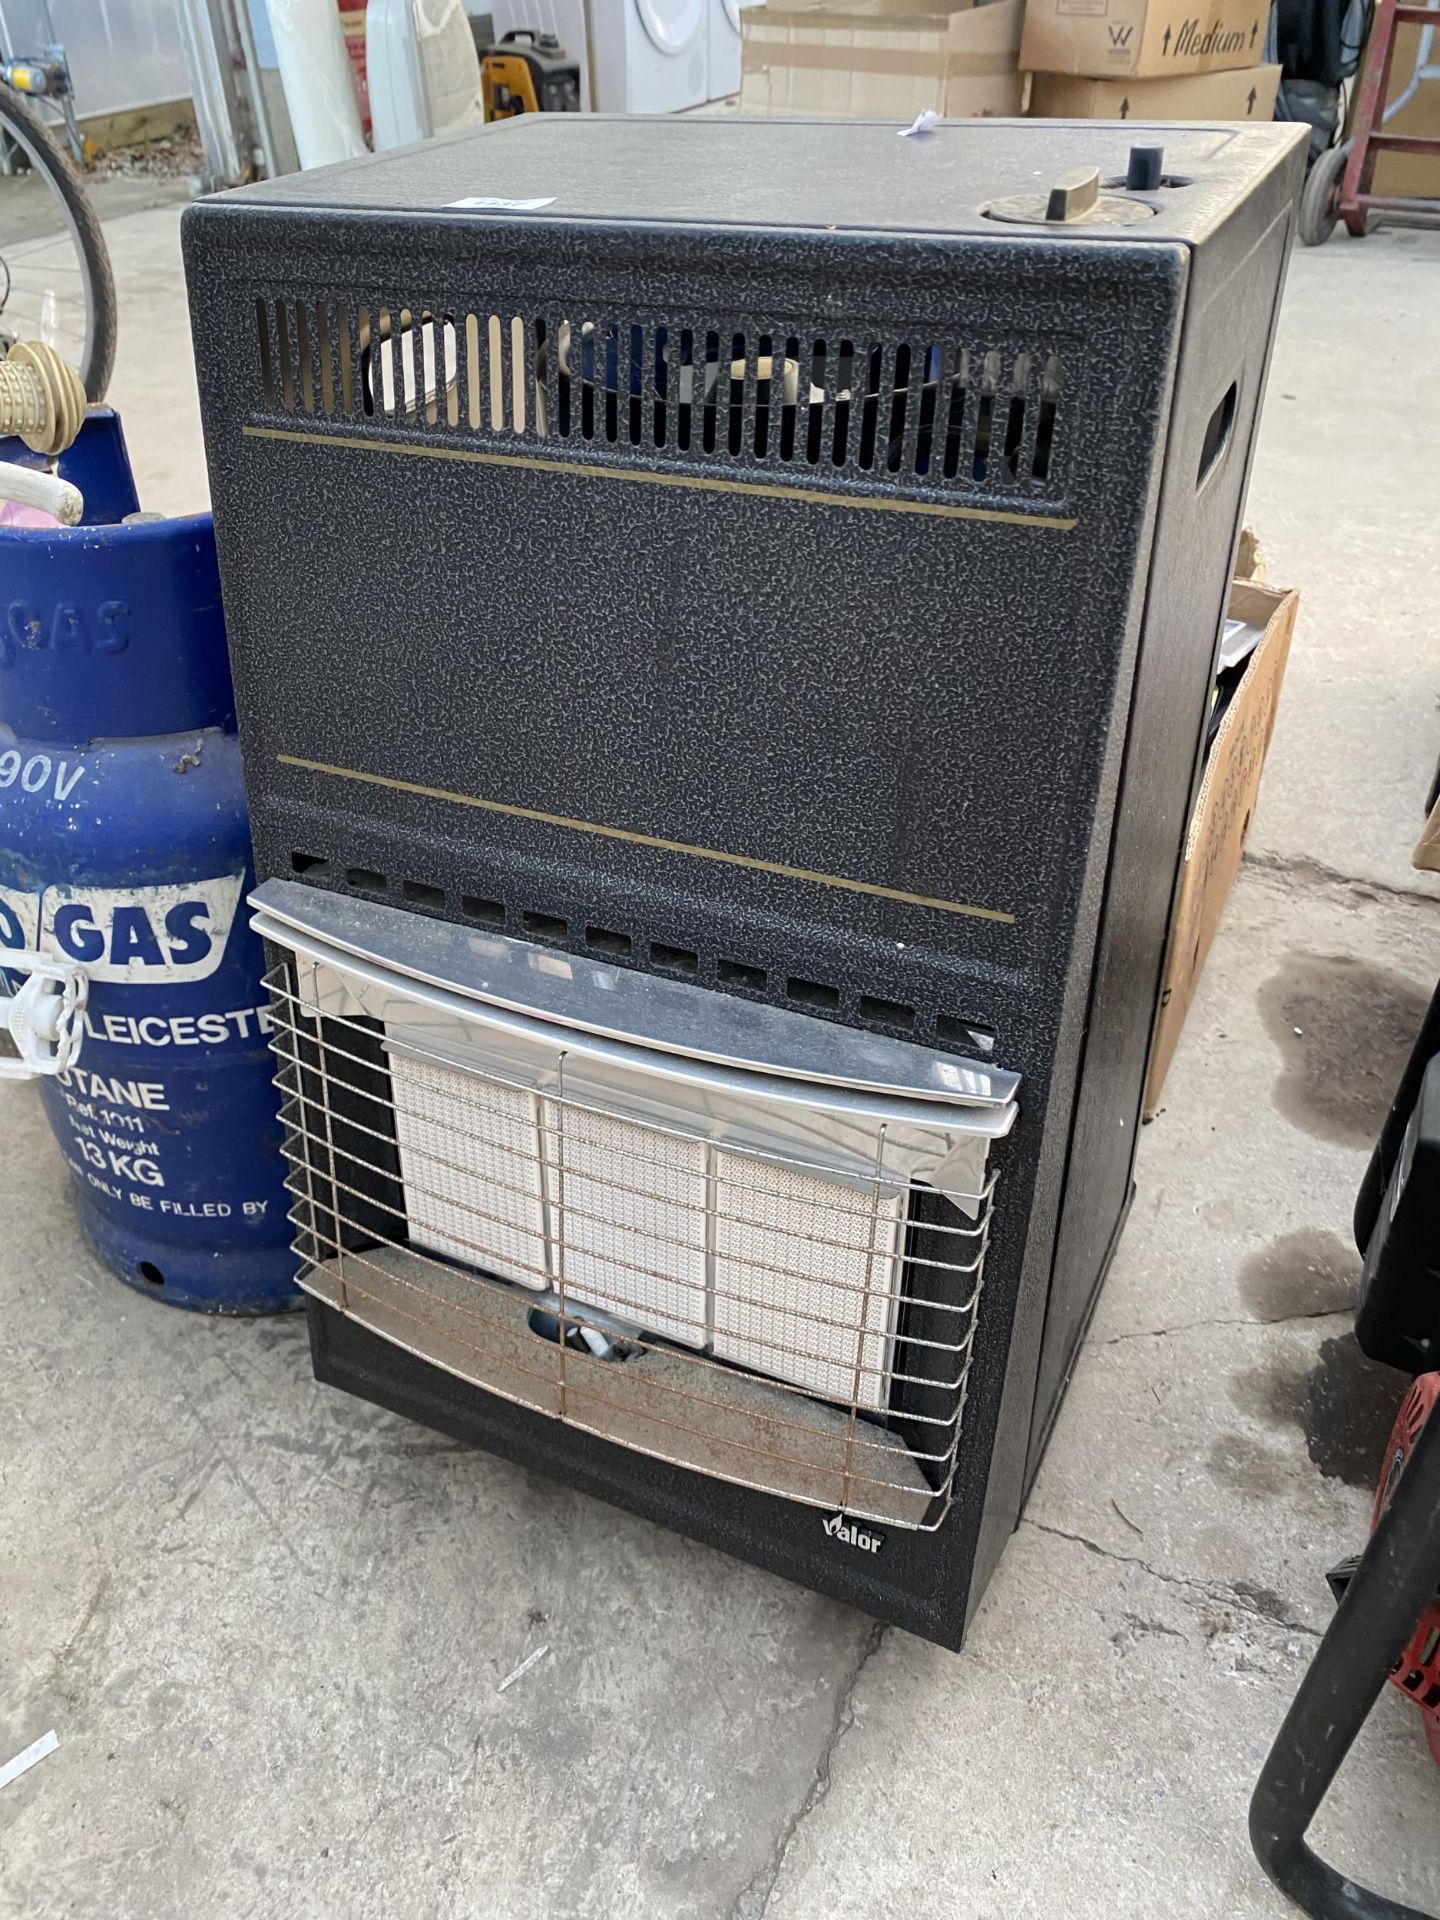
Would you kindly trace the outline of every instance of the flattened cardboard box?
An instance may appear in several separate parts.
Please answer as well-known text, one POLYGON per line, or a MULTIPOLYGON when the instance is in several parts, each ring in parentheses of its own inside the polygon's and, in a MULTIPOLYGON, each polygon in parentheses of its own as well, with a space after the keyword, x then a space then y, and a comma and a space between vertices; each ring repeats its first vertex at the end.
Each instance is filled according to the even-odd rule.
POLYGON ((1028 0, 1019 62, 1024 70, 1106 77, 1165 77, 1255 66, 1262 60, 1270 0, 1028 0))
POLYGON ((992 4, 926 8, 922 0, 870 0, 857 8, 754 5, 742 11, 743 57, 741 111, 772 114, 874 117, 908 121, 928 106, 948 118, 1017 117, 1022 109, 1018 56, 1024 0, 993 0, 992 4))
MULTIPOLYGON (((1425 34, 1434 32, 1418 24, 1404 23, 1397 27, 1386 101, 1385 134, 1440 138, 1440 85, 1428 80, 1411 89, 1425 34), (1408 93, 1404 105, 1396 105, 1408 93)), ((1405 198, 1440 198, 1440 152, 1418 153, 1380 151, 1376 157, 1372 186, 1374 193, 1405 198)))
POLYGON ((1145 1094, 1145 1118, 1154 1117, 1174 1052, 1243 853, 1273 728, 1298 605, 1298 593, 1238 580, 1232 585, 1228 615, 1264 630, 1211 745, 1187 838, 1145 1094))
POLYGON ((1069 119, 1111 119, 1147 122, 1182 121, 1267 121, 1272 120, 1282 68, 1274 65, 1209 74, 1150 80, 1096 79, 1082 76, 1042 73, 1031 75, 1030 116, 1069 119))
POLYGON ((1412 853, 1412 864, 1416 869, 1440 873, 1440 797, 1437 797, 1418 841, 1412 853))

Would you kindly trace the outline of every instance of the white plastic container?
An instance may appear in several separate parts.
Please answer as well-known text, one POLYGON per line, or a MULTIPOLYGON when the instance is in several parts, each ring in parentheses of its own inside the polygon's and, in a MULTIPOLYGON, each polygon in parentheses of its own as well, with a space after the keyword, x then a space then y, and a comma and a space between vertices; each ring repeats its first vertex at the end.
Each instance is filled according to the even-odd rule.
POLYGON ((484 117, 479 58, 462 0, 369 0, 366 15, 366 59, 372 121, 372 140, 376 151, 418 142, 440 134, 482 125, 484 117))
POLYGON ((351 65, 335 0, 268 0, 268 16, 300 165, 304 169, 359 156, 366 151, 351 65))

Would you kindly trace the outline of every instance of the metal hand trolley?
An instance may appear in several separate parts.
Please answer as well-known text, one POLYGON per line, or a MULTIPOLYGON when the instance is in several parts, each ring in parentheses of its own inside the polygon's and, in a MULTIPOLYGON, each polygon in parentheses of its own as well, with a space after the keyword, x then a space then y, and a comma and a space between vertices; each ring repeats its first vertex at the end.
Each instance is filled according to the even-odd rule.
POLYGON ((1440 155, 1440 135, 1386 133, 1383 127, 1414 99, 1422 85, 1440 82, 1440 62, 1435 59, 1434 38, 1440 7, 1379 0, 1352 112, 1350 138, 1323 153, 1310 171, 1301 200, 1298 225, 1299 237, 1308 246, 1322 245, 1342 218, 1352 236, 1364 236, 1374 211, 1426 222, 1440 216, 1440 198, 1374 194, 1372 184, 1376 157, 1385 151, 1440 155), (1422 28, 1415 68, 1410 81, 1394 101, 1386 104, 1398 27, 1411 24, 1422 28))

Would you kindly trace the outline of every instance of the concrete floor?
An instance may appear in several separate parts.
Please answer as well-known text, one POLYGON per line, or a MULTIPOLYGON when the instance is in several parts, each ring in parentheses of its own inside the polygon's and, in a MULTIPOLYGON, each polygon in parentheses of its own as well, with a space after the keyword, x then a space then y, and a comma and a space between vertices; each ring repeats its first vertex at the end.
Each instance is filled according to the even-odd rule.
MULTIPOLYGON (((952 1657, 744 1566, 313 1385, 297 1323, 215 1324, 168 1312, 119 1289, 84 1251, 33 1093, 0 1088, 0 1314, 9 1339, 0 1412, 0 1762, 53 1725, 60 1750, 0 1795, 0 1915, 211 1916, 674 1916, 674 1920, 1015 1920, 1019 1916, 1279 1915, 1244 1838, 1252 1779, 1330 1612, 1323 1569, 1362 1540, 1373 1476, 1402 1380, 1362 1361, 1348 1331, 1358 1263, 1345 1233, 1355 1182, 1440 958, 1440 887, 1407 866, 1436 745, 1434 450, 1440 403, 1425 355, 1440 300, 1440 237, 1392 231, 1296 258, 1251 503, 1276 578, 1304 590, 1296 645, 1252 845, 1139 1167, 1139 1197, 1027 1516, 1009 1547, 964 1656, 952 1657), (502 1695, 498 1682, 539 1645, 550 1652, 502 1695)), ((110 230, 125 303, 116 388, 150 506, 191 509, 205 498, 171 208, 118 219, 110 230)), ((1414 1903, 1440 1903, 1439 1787, 1412 1707, 1384 1698, 1316 1831, 1329 1857, 1414 1903)))

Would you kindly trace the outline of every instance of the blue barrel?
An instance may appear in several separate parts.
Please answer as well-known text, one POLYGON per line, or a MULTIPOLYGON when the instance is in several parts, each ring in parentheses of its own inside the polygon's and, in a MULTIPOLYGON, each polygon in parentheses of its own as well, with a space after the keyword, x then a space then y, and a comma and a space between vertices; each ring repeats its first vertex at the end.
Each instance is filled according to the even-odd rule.
MULTIPOLYGON (((0 528, 0 950, 33 946, 83 965, 90 981, 82 1050, 67 1072, 39 1081, 50 1123, 72 1174, 83 1230, 102 1259, 128 1284, 172 1305, 237 1315, 274 1311, 297 1303, 259 940, 249 931, 250 844, 210 515, 118 524, 139 507, 117 418, 95 410, 59 470, 86 493, 85 522, 65 531, 0 528)), ((31 459, 17 442, 0 441, 0 460, 31 459)))

